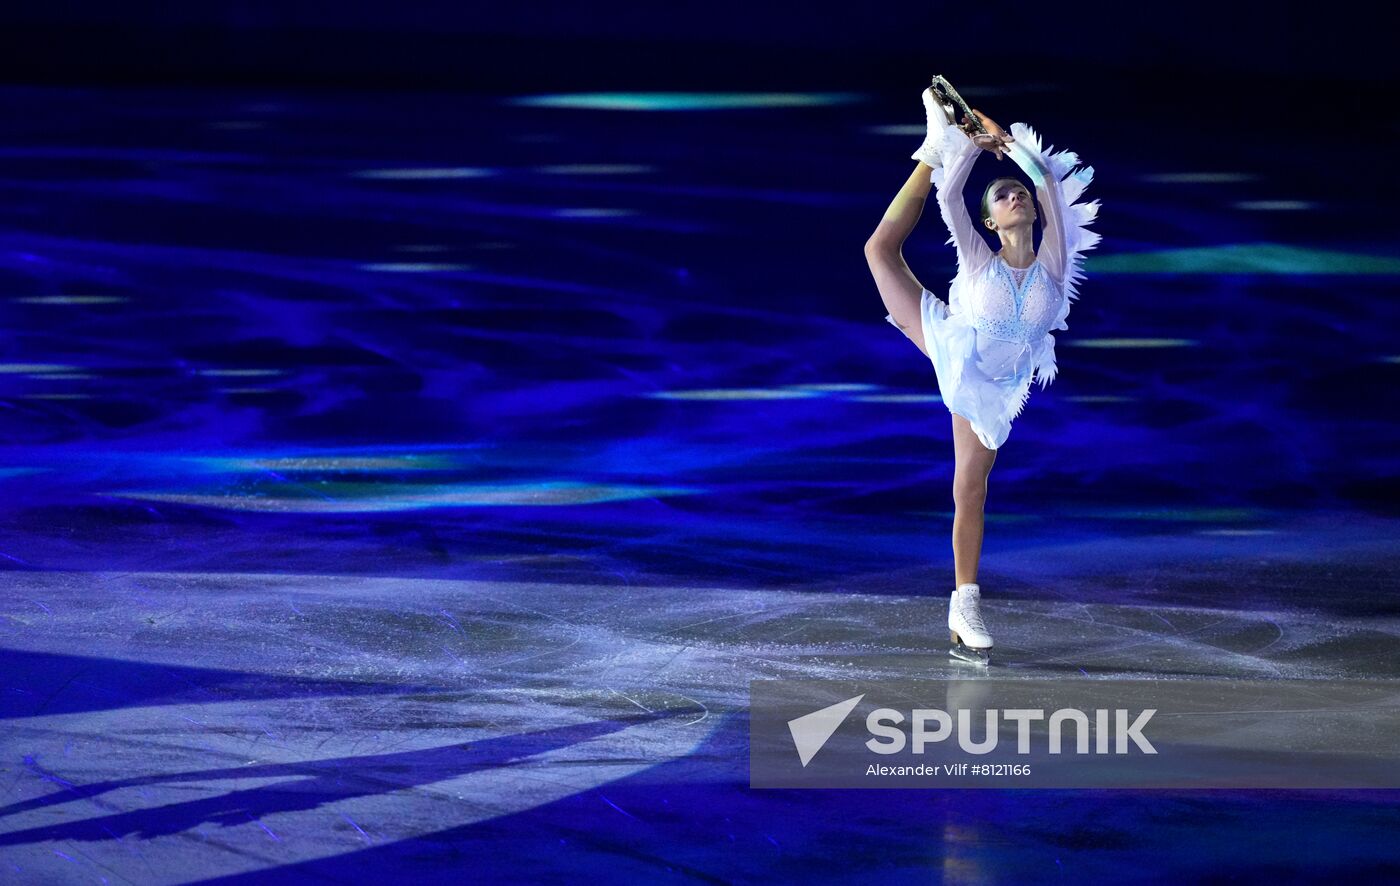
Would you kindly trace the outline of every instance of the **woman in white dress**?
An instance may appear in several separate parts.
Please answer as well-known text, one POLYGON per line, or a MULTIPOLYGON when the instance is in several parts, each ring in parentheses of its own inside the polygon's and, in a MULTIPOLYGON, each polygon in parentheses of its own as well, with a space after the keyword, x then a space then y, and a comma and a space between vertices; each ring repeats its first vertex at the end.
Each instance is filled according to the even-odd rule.
POLYGON ((949 624, 954 656, 985 663, 993 643, 980 614, 980 588, 976 580, 983 537, 987 479, 997 454, 1028 397, 1033 377, 1044 387, 1056 374, 1053 330, 1067 330, 1066 318, 1082 278, 1081 255, 1101 239, 1086 226, 1096 218, 1099 202, 1074 203, 1093 178, 1092 166, 1070 173, 1080 161, 1074 152, 1042 153, 1039 136, 1027 124, 1013 123, 1010 133, 973 108, 987 134, 970 136, 971 124, 956 125, 930 88, 923 95, 929 135, 911 158, 920 161, 865 245, 866 258, 888 312, 886 319, 905 333, 933 363, 941 396, 952 417, 955 454, 953 543, 956 587, 950 599, 949 624), (919 282, 904 261, 900 248, 919 220, 931 186, 957 254, 957 270, 945 304, 919 282), (1001 248, 993 253, 972 221, 961 191, 981 150, 1012 158, 1032 179, 1044 218, 1040 253, 1034 251, 1033 235, 1037 212, 1030 190, 1016 177, 1000 177, 988 184, 981 206, 981 228, 998 236, 1001 248))

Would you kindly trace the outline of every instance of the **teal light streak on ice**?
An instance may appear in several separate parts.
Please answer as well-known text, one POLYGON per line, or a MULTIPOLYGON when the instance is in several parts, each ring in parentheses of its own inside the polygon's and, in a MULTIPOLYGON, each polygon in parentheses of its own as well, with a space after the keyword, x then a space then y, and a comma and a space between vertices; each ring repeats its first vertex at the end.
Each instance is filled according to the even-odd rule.
POLYGON ((30 363, 0 363, 0 374, 25 374, 47 372, 71 372, 80 371, 86 367, 66 364, 30 363))
POLYGON ((650 392, 643 395, 655 399, 701 401, 750 401, 827 398, 859 402, 882 403, 935 403, 943 401, 939 394, 917 393, 878 393, 882 386, 868 383, 833 383, 795 384, 772 388, 719 388, 650 392))
POLYGON ((196 456, 187 458, 204 469, 222 473, 246 472, 261 473, 271 471, 282 473, 301 471, 323 472, 346 471, 363 472, 378 471, 397 472, 413 470, 446 470, 461 467, 461 462, 451 455, 417 454, 410 453, 394 455, 344 455, 322 454, 275 456, 196 456))
POLYGON ((557 217, 566 218, 596 218, 623 217, 637 215, 636 211, 628 209, 606 208, 560 208, 551 213, 557 217))
POLYGON ((645 395, 657 399, 684 400, 721 400, 726 401, 747 400, 799 399, 821 397, 821 392, 788 389, 742 388, 733 389, 699 389, 663 392, 652 392, 645 395))
POLYGON ((881 386, 868 383, 804 383, 785 386, 786 388, 794 390, 805 390, 817 392, 851 392, 876 390, 881 386))
POLYGON ((1276 200, 1259 200, 1237 201, 1232 205, 1238 209, 1256 211, 1287 211, 1311 209, 1318 207, 1317 203, 1308 201, 1284 199, 1276 200))
POLYGON ((1117 395, 1074 395, 1063 398, 1069 401, 1092 403, 1131 402, 1139 398, 1127 396, 1117 395))
POLYGON ((20 303, 33 304, 58 305, 105 304, 123 303, 129 300, 125 297, 117 296, 89 295, 57 295, 55 296, 30 296, 18 297, 13 300, 20 303))
POLYGON ((269 368, 209 368, 197 370, 198 375, 213 377, 251 377, 274 376, 285 374, 285 370, 269 368))
POLYGON ((935 394, 865 394, 850 397, 849 399, 860 402, 883 403, 942 403, 942 396, 935 394))
POLYGON ((1274 243, 1256 243, 1155 251, 1151 252, 1087 257, 1085 271, 1092 274, 1353 274, 1400 275, 1400 258, 1307 248, 1274 243))
POLYGON ((221 490, 194 492, 174 492, 155 490, 128 490, 105 494, 114 497, 184 504, 230 510, 287 513, 361 513, 407 511, 442 507, 569 506, 703 493, 695 488, 586 483, 568 481, 512 484, 430 484, 338 482, 328 484, 291 482, 251 495, 228 494, 221 490))
POLYGON ((1067 346, 1094 348, 1125 349, 1148 348, 1193 347, 1199 345, 1199 341, 1191 339, 1169 338, 1084 338, 1064 341, 1067 346))
POLYGON ((601 92, 597 93, 569 93, 519 97, 505 100, 507 104, 531 107, 566 108, 594 110, 643 111, 688 111, 754 108, 810 107, 857 103, 865 100, 864 94, 851 92, 829 93, 755 92, 751 93, 735 92, 601 92))
POLYGON ((868 134, 907 137, 925 136, 927 129, 925 124, 910 125, 902 124, 891 124, 889 125, 878 125, 866 127, 865 130, 868 134))
POLYGON ((389 262, 387 263, 366 263, 359 266, 362 270, 390 273, 426 273, 448 271, 459 271, 470 270, 474 267, 470 264, 452 263, 401 263, 389 262))
POLYGON ((364 169, 350 174, 354 177, 369 179, 398 180, 435 180, 488 177, 499 174, 497 170, 490 168, 461 167, 419 168, 409 168, 364 169))

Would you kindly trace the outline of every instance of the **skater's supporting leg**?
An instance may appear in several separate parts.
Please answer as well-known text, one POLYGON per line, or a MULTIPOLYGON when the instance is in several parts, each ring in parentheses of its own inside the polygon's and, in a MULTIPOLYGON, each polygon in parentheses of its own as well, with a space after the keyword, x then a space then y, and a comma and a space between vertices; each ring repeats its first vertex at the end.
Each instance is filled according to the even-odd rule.
POLYGON ((984 531, 984 511, 988 487, 988 477, 998 452, 984 446, 965 417, 953 413, 952 417, 955 452, 955 474, 953 488, 955 511, 952 539, 955 563, 955 583, 959 585, 970 582, 976 582, 984 531))
POLYGON ((895 322, 927 356, 926 346, 922 341, 921 298, 924 287, 911 271, 902 255, 902 245, 919 221, 931 187, 929 167, 920 162, 890 204, 874 232, 865 244, 865 256, 887 311, 895 322))

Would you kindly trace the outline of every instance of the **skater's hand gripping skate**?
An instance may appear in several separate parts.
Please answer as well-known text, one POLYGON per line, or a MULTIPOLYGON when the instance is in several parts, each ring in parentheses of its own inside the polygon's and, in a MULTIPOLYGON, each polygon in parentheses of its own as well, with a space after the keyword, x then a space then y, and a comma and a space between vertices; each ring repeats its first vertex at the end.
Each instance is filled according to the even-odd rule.
POLYGON ((1003 128, 974 107, 972 111, 976 116, 987 133, 972 134, 973 124, 964 117, 963 122, 964 127, 968 130, 975 144, 984 149, 993 152, 999 161, 1009 153, 1007 146, 1015 141, 1003 128))

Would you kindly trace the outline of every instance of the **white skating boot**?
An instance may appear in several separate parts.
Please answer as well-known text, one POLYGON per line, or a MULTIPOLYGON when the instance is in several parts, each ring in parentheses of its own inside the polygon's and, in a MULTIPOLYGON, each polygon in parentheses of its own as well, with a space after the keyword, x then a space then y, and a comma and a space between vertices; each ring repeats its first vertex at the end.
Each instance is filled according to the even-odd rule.
POLYGON ((950 654, 960 659, 978 664, 988 664, 993 641, 983 622, 980 611, 980 586, 976 583, 963 583, 951 595, 948 620, 951 643, 950 654))
POLYGON ((935 169, 942 167, 940 147, 946 126, 953 125, 948 114, 935 97, 932 86, 924 90, 922 98, 926 113, 927 133, 925 140, 918 150, 911 155, 911 159, 917 160, 935 169))

